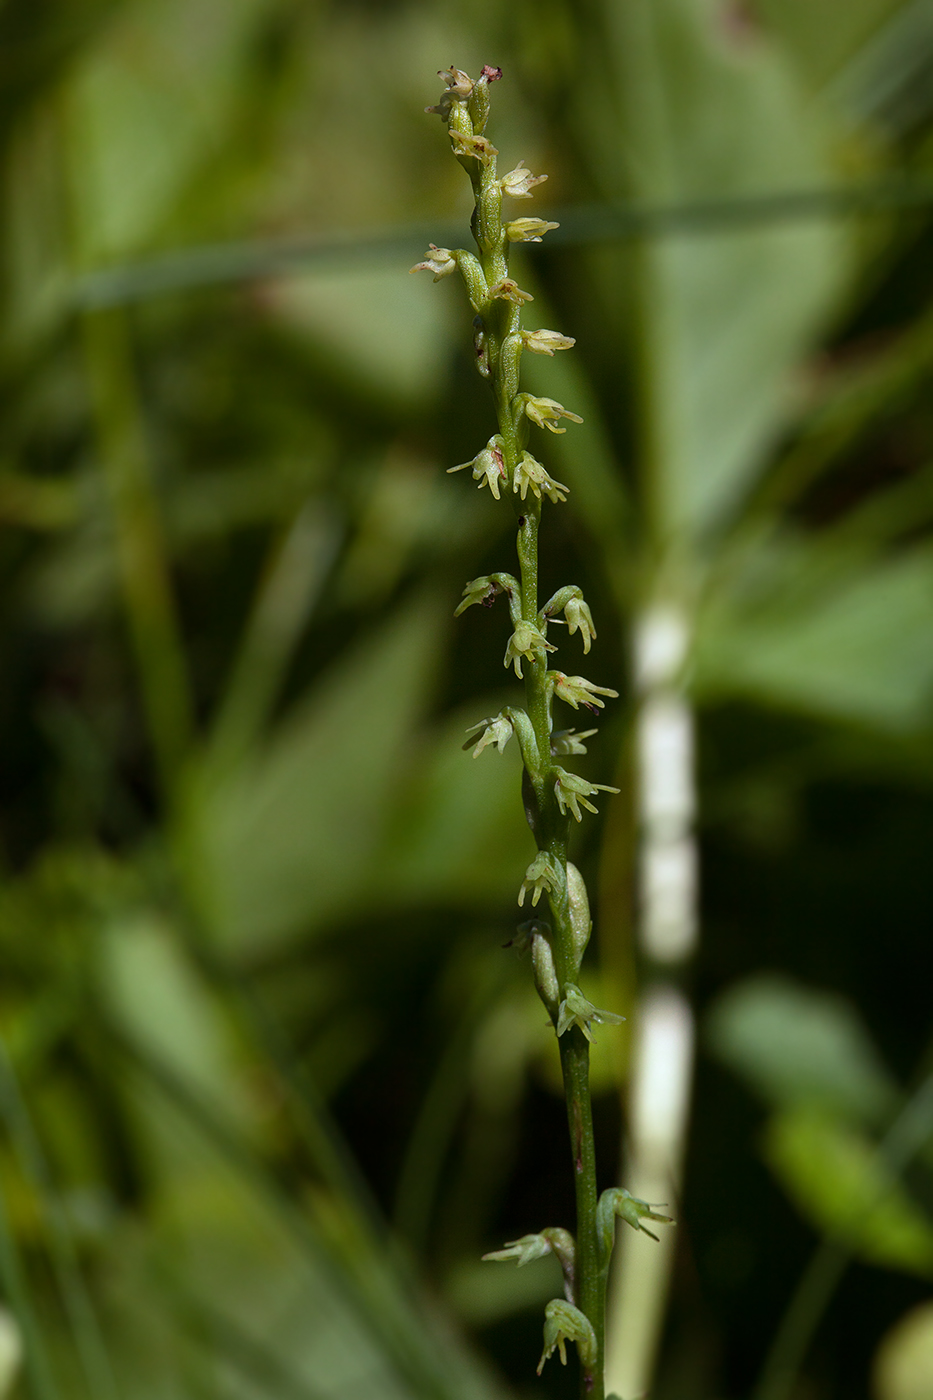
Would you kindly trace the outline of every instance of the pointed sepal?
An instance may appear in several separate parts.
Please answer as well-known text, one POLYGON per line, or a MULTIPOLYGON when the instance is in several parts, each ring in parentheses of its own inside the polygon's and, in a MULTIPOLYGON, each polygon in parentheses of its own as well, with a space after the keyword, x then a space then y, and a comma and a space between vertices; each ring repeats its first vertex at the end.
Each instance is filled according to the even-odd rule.
POLYGON ((544 1347, 537 1369, 537 1375, 541 1374, 545 1363, 557 1349, 562 1364, 566 1366, 566 1341, 576 1341, 581 1362, 586 1369, 596 1365, 598 1354, 597 1340, 591 1323, 584 1313, 574 1305, 563 1300, 555 1299, 548 1303, 545 1310, 544 1347))
POLYGON ((601 1195, 597 1204, 596 1221, 598 1246, 602 1262, 607 1263, 613 1247, 615 1232, 615 1219, 619 1218, 636 1230, 646 1234, 658 1243, 659 1237, 645 1225, 645 1221, 671 1224, 675 1223, 672 1217, 659 1213, 656 1206, 633 1196, 627 1189, 619 1187, 606 1190, 601 1195))
POLYGON ((567 1301, 572 1303, 574 1294, 575 1240, 570 1232, 560 1227, 549 1227, 539 1233, 526 1235, 517 1240, 507 1243, 503 1249, 490 1252, 482 1256, 483 1260, 506 1262, 515 1260, 518 1267, 553 1253, 560 1263, 564 1276, 564 1282, 567 1301))
POLYGON ((572 983, 566 983, 564 990, 564 996, 559 1005, 557 1027, 558 1037, 562 1036, 573 1026, 577 1026, 591 1043, 593 1038, 590 1026, 593 1022, 600 1024, 621 1024, 626 1019, 618 1014, 596 1008, 583 994, 579 987, 572 983))

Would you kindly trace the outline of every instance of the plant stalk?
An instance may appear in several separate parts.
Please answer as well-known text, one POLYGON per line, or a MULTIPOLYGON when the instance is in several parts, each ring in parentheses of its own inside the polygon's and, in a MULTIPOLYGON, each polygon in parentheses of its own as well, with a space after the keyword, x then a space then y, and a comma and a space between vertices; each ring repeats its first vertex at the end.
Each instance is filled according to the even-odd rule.
POLYGON ((477 369, 492 391, 499 430, 467 466, 498 501, 503 490, 516 513, 519 577, 500 572, 468 583, 458 613, 475 603, 491 604, 499 592, 507 594, 513 629, 504 660, 524 682, 525 708, 511 707, 477 726, 476 754, 493 742, 501 750, 513 735, 522 749, 524 809, 538 849, 521 887, 519 905, 530 888, 534 907, 546 890, 551 921, 533 919, 519 931, 531 946, 536 985, 557 1034, 566 1099, 576 1202, 576 1241, 554 1226, 486 1257, 496 1259, 519 1258, 523 1249, 562 1251, 567 1300, 553 1299, 545 1309, 544 1350, 538 1370, 557 1349, 564 1361, 567 1340, 577 1343, 581 1400, 604 1400, 605 1292, 617 1202, 634 1228, 651 1208, 620 1190, 599 1201, 589 1079, 589 1023, 622 1020, 589 1004, 578 986, 580 964, 592 928, 583 878, 566 857, 571 816, 581 820, 580 806, 597 811, 588 799, 601 787, 562 767, 555 756, 587 752, 575 730, 552 734, 552 699, 596 713, 615 691, 548 667, 548 625, 563 620, 571 634, 579 630, 586 653, 596 629, 580 588, 565 584, 541 609, 538 596, 538 551, 543 497, 563 502, 567 488, 554 480, 526 447, 531 422, 560 435, 559 419, 583 420, 554 400, 520 392, 520 366, 523 350, 549 355, 573 347, 573 339, 553 330, 522 330, 522 303, 534 299, 509 276, 509 243, 537 241, 557 224, 536 218, 502 219, 503 198, 525 199, 542 179, 520 165, 499 180, 494 147, 483 134, 489 109, 488 86, 502 74, 487 65, 476 82, 456 68, 440 73, 448 88, 432 111, 447 122, 455 156, 471 180, 475 201, 472 229, 479 254, 430 246, 424 261, 411 271, 432 271, 435 280, 459 270, 471 301, 477 369))
MULTIPOLYGON (((606 1277, 597 1257, 596 1209, 597 1201, 596 1159, 589 1080, 589 1044, 576 1025, 558 1039, 568 1118, 576 1200, 576 1305, 591 1322, 597 1341, 597 1356, 591 1364, 581 1363, 580 1392, 584 1400, 605 1400, 603 1379, 606 1277)), ((537 804, 534 832, 539 851, 546 851, 561 872, 560 891, 548 894, 552 918, 554 964, 562 997, 567 983, 576 981, 578 965, 567 897, 567 839, 570 818, 560 812, 554 793, 554 766, 551 756, 551 705, 547 682, 547 657, 544 653, 525 665, 525 707, 533 726, 539 764, 526 766, 537 804)), ((516 424, 511 403, 518 384, 508 384, 502 372, 505 339, 520 333, 520 306, 500 301, 485 331, 506 481, 513 482, 527 436, 527 418, 516 424)), ((521 619, 533 625, 538 621, 538 544, 543 502, 531 494, 526 501, 511 493, 518 524, 517 551, 520 568, 521 619)), ((500 220, 486 247, 477 239, 482 270, 489 286, 508 275, 508 242, 500 220)), ((491 189, 497 189, 495 158, 471 174, 477 202, 473 228, 480 228, 479 210, 489 203, 491 189)))

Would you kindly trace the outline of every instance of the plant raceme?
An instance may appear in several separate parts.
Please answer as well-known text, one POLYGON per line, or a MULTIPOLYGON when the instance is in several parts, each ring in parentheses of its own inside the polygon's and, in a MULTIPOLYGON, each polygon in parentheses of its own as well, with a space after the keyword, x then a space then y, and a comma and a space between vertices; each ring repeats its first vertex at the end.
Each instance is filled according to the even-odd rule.
POLYGON ((535 983, 558 1037, 567 1103, 577 1207, 577 1237, 553 1227, 515 1241, 485 1258, 525 1263, 551 1251, 559 1257, 564 1273, 566 1297, 547 1304, 541 1367, 556 1349, 565 1362, 567 1341, 575 1342, 580 1362, 582 1397, 603 1400, 605 1290, 616 1217, 641 1230, 643 1220, 668 1220, 618 1187, 598 1197, 589 1082, 589 1049, 593 1024, 616 1024, 624 1018, 591 1005, 578 985, 581 962, 592 929, 584 881, 567 856, 570 821, 597 810, 590 799, 600 791, 616 794, 617 788, 590 782, 554 760, 587 752, 583 741, 596 731, 553 730, 554 701, 596 714, 617 691, 548 667, 548 656, 558 649, 548 638, 549 627, 563 623, 587 655, 597 635, 591 613, 577 585, 564 586, 538 608, 538 542, 544 500, 563 505, 569 492, 527 448, 533 427, 558 435, 582 419, 557 401, 520 391, 520 367, 523 352, 548 355, 573 348, 574 339, 555 330, 522 328, 522 309, 535 299, 509 275, 509 250, 512 243, 537 243, 558 224, 540 218, 503 218, 503 201, 526 200, 547 177, 533 174, 522 161, 501 178, 497 173, 497 150, 485 135, 492 83, 501 78, 501 70, 487 66, 476 81, 455 67, 438 73, 446 87, 437 105, 425 109, 447 123, 453 154, 470 178, 475 199, 472 229, 478 252, 432 246, 412 271, 429 271, 436 281, 459 271, 474 313, 473 340, 476 367, 492 392, 498 428, 473 459, 448 470, 465 471, 498 502, 510 500, 517 518, 519 575, 496 573, 469 581, 455 615, 474 605, 492 606, 501 594, 507 599, 511 628, 503 661, 524 684, 525 706, 512 706, 472 727, 465 748, 503 750, 514 736, 522 755, 524 807, 538 850, 519 888, 519 905, 529 893, 534 909, 545 896, 550 918, 534 918, 520 927, 518 945, 530 950, 535 983))

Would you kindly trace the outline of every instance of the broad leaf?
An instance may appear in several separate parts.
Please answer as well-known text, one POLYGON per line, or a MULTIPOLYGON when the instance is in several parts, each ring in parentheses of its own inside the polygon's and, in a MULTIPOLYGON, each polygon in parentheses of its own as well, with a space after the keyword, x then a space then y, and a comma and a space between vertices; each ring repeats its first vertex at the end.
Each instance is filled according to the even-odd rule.
POLYGON ((933 1226, 900 1185, 884 1169, 873 1144, 858 1131, 808 1109, 776 1114, 766 1129, 764 1148, 766 1159, 803 1215, 820 1231, 841 1240, 867 1262, 933 1277, 933 1226))
MULTIPOLYGON (((704 536, 732 512, 788 417, 788 377, 824 323, 845 280, 847 259, 839 229, 825 223, 775 220, 729 223, 727 215, 701 228, 646 237, 628 269, 635 306, 635 361, 639 371, 644 488, 655 536, 663 547, 704 536)), ((615 76, 621 130, 602 142, 598 175, 605 195, 626 195, 652 207, 749 198, 824 187, 835 180, 824 131, 805 101, 789 57, 763 32, 748 42, 730 27, 729 9, 693 0, 634 0, 606 8, 611 70, 615 76)))
POLYGON ((855 1008, 839 995, 808 989, 778 975, 763 975, 735 984, 714 1003, 706 1025, 708 1043, 716 1055, 772 1104, 783 1107, 810 1106, 828 1110, 857 1123, 878 1123, 897 1103, 897 1087, 880 1060, 855 1008))
POLYGON ((788 542, 766 554, 728 592, 713 597, 700 623, 695 682, 697 694, 704 698, 738 695, 832 719, 854 721, 893 731, 907 731, 929 725, 933 692, 933 553, 921 547, 894 557, 874 557, 862 548, 836 551, 821 540, 788 542))
POLYGON ((362 639, 313 690, 264 747, 249 757, 235 774, 216 783, 194 783, 189 872, 208 902, 209 916, 222 943, 239 953, 264 954, 301 934, 307 934, 380 899, 371 861, 386 829, 395 820, 404 774, 405 745, 430 692, 438 641, 439 618, 436 609, 421 597, 374 636, 362 639))

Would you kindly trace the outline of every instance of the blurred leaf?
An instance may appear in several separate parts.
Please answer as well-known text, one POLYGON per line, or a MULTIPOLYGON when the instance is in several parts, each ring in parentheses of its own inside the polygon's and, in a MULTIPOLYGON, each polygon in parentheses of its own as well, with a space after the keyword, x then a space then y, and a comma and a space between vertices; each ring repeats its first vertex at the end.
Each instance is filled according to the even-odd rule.
POLYGON ((207 760, 211 766, 237 762, 260 735, 274 705, 310 612, 318 600, 338 548, 340 529, 330 513, 309 504, 295 516, 273 545, 247 620, 215 724, 207 760))
POLYGON ((359 641, 282 724, 267 744, 245 760, 238 773, 225 780, 194 783, 188 873, 206 900, 212 925, 223 945, 241 955, 267 954, 300 934, 306 935, 381 898, 381 889, 373 874, 372 858, 388 825, 396 819, 398 798, 404 782, 404 744, 430 695, 439 635, 439 618, 434 605, 421 595, 375 635, 359 641))
POLYGON ((729 594, 712 597, 700 623, 695 684, 698 695, 740 695, 833 719, 858 722, 890 730, 918 729, 930 723, 933 692, 933 552, 920 547, 889 558, 873 558, 862 546, 834 550, 818 538, 810 542, 786 541, 761 555, 729 594))
POLYGON ((108 1016, 119 1029, 147 1053, 165 1062, 181 1080, 206 1096, 234 1118, 242 1115, 243 1100, 232 1071, 232 1039, 219 1003, 202 980, 173 931, 158 915, 144 911, 111 923, 101 938, 98 953, 98 987, 108 1016))
MULTIPOLYGON (((150 1215, 146 1247, 175 1268, 182 1244, 184 1287, 200 1292, 250 1334, 257 1330, 274 1339, 273 1348, 335 1396, 375 1394, 431 1400, 469 1400, 489 1394, 488 1380, 462 1350, 413 1304, 410 1280, 366 1244, 354 1215, 325 1191, 309 1191, 306 1202, 296 1200, 229 1121, 228 1116, 162 1059, 115 1037, 114 1044, 123 1048, 121 1063, 134 1071, 132 1108, 154 1118, 161 1101, 160 1129, 173 1135, 172 1174, 152 1182, 157 1208, 150 1215)), ((142 1304, 144 1322, 152 1309, 142 1304)))
MULTIPOLYGON (((836 225, 807 223, 669 236, 642 244, 632 271, 638 288, 637 361, 640 370, 647 500, 656 536, 664 546, 684 536, 695 539, 721 524, 749 482, 788 415, 788 375, 827 317, 844 283, 847 267, 846 244, 836 225)), ((681 201, 816 188, 835 181, 825 135, 804 99, 788 57, 762 33, 748 39, 731 29, 727 7, 714 7, 697 0, 635 0, 606 9, 625 135, 629 187, 637 199, 667 205, 681 201)), ((606 168, 602 178, 615 188, 622 172, 606 168)))
POLYGON ((873 1394, 876 1400, 927 1400, 933 1393, 933 1302, 927 1302, 911 1310, 887 1331, 876 1353, 873 1365, 873 1394))
POLYGON ((6 1307, 0 1307, 0 1400, 5 1400, 12 1390, 21 1364, 23 1347, 21 1333, 14 1316, 6 1307))
POLYGON ((856 1255, 868 1262, 925 1276, 933 1275, 933 1227, 909 1196, 884 1168, 873 1144, 856 1130, 808 1108, 775 1114, 766 1127, 763 1155, 800 1211, 818 1230, 846 1243, 856 1255))
POLYGON ((831 23, 827 22, 826 12, 804 0, 756 0, 755 7, 769 28, 778 33, 793 50, 800 63, 816 82, 823 83, 844 68, 850 81, 847 65, 853 59, 864 59, 866 49, 872 51, 879 38, 904 10, 911 7, 902 0, 852 0, 834 12, 831 23))
POLYGON ((381 1348, 365 1310, 354 1311, 328 1266, 297 1246, 295 1234, 273 1217, 249 1182, 238 1181, 223 1162, 193 1136, 189 1124, 172 1117, 189 1170, 179 1174, 143 1244, 125 1231, 116 1234, 114 1268, 119 1287, 112 1300, 110 1333, 125 1394, 134 1398, 139 1394, 133 1378, 143 1357, 142 1373, 162 1378, 154 1394, 177 1394, 192 1347, 202 1366, 242 1369, 248 1378, 247 1395, 272 1399, 304 1393, 308 1400, 348 1395, 379 1394, 395 1400, 415 1400, 419 1389, 402 1381, 381 1348), (214 1326, 196 1325, 202 1297, 214 1317, 214 1326), (242 1353, 250 1349, 249 1365, 242 1353))
POLYGON ((533 1309, 542 1309, 548 1300, 563 1293, 563 1279, 559 1264, 554 1255, 549 1255, 520 1270, 506 1264, 477 1261, 463 1262, 447 1278, 447 1292, 456 1311, 474 1327, 489 1326, 517 1312, 533 1309))
POLYGON ((429 278, 408 280, 403 253, 395 267, 342 270, 332 268, 271 284, 266 294, 269 302, 285 322, 298 327, 317 342, 326 358, 329 373, 341 373, 356 393, 387 400, 397 414, 400 400, 409 408, 416 408, 437 395, 447 369, 455 307, 452 287, 433 287, 429 278))
POLYGON ((501 756, 492 749, 477 758, 462 750, 467 728, 485 713, 493 715, 513 697, 481 697, 467 710, 457 711, 439 730, 424 739, 418 757, 408 765, 404 782, 400 784, 398 820, 387 832, 388 840, 378 855, 386 897, 418 905, 448 900, 479 909, 508 902, 518 919, 517 893, 523 871, 534 852, 533 839, 527 828, 521 805, 521 766, 513 743, 501 756))
POLYGON ((856 1123, 873 1124, 885 1118, 896 1105, 899 1091, 881 1061, 854 1007, 841 996, 806 988, 777 975, 761 975, 734 985, 716 1000, 707 1016, 706 1033, 711 1051, 772 1104, 782 1107, 824 1109, 856 1123))
MULTIPOLYGON (((903 132, 931 111, 928 73, 933 47, 933 15, 926 0, 859 0, 859 4, 846 9, 862 10, 866 18, 874 11, 875 30, 864 35, 865 42, 846 54, 848 61, 831 82, 826 96, 852 121, 871 122, 878 128, 886 128, 889 137, 903 132)), ((811 21, 808 47, 814 50, 814 28, 811 21)), ((843 37, 848 26, 845 22, 841 27, 843 37)))
MULTIPOLYGON (((809 373, 808 403, 789 452, 785 452, 766 477, 752 505, 751 516, 763 514, 765 528, 773 529, 775 511, 797 502, 818 477, 861 450, 863 455, 876 454, 879 434, 897 432, 900 420, 910 413, 929 378, 933 364, 933 317, 923 313, 894 338, 886 337, 879 344, 861 345, 855 353, 818 360, 809 373)), ((884 483, 828 528, 830 535, 850 528, 850 518, 872 510, 900 487, 923 492, 921 483, 928 470, 921 461, 906 482, 884 483)), ((933 500, 927 479, 927 509, 933 500)))
POLYGON ((264 0, 136 0, 125 6, 103 42, 89 52, 75 72, 70 96, 69 129, 81 175, 75 177, 78 249, 85 260, 114 257, 145 246, 164 227, 184 189, 211 159, 222 154, 230 120, 242 98, 250 43, 268 8, 264 0))

